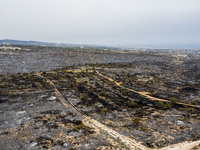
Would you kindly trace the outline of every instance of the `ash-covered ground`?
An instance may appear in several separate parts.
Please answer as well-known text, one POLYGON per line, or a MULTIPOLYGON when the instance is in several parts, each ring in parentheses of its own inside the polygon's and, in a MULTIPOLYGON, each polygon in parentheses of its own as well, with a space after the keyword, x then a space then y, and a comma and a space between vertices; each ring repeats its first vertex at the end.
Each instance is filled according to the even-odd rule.
POLYGON ((98 49, 88 49, 66 48, 43 47, 31 46, 29 47, 25 46, 21 46, 14 49, 4 48, 0 48, 0 61, 1 59, 0 68, 0 74, 21 73, 47 71, 60 68, 67 66, 78 65, 88 64, 115 63, 124 63, 138 61, 160 61, 158 62, 167 61, 171 61, 171 58, 167 57, 167 58, 161 56, 149 55, 144 55, 141 53, 129 53, 131 52, 123 53, 121 52, 98 49))
POLYGON ((74 50, 63 50, 57 51, 50 49, 38 47, 24 48, 24 50, 2 50, 0 56, 2 59, 1 63, 0 88, 0 141, 1 149, 91 149, 120 149, 121 143, 114 143, 110 141, 108 137, 83 122, 84 117, 75 111, 72 107, 63 105, 56 94, 54 88, 46 79, 51 80, 66 100, 72 102, 74 106, 84 114, 94 119, 125 136, 142 143, 147 148, 161 148, 173 144, 186 141, 195 141, 200 140, 200 107, 200 65, 198 55, 192 56, 187 55, 152 53, 123 53, 103 51, 92 51, 86 52, 74 50), (144 92, 148 95, 169 101, 169 102, 152 101, 126 89, 132 89, 139 92, 144 92), (103 77, 98 75, 96 71, 120 83, 121 87, 103 77), (30 72, 42 71, 41 74, 44 78, 39 77, 34 73, 30 72), (178 105, 178 102, 192 106, 178 105), (85 65, 85 63, 90 63, 90 65, 85 65))

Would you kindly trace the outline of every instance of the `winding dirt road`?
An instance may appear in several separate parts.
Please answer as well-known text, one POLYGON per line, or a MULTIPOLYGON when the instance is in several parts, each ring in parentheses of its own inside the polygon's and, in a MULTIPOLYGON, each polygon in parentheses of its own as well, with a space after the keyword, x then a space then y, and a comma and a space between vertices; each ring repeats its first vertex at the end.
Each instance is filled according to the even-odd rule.
MULTIPOLYGON (((116 84, 117 86, 127 90, 138 94, 142 97, 146 98, 153 101, 159 101, 166 102, 170 103, 169 102, 168 100, 154 97, 147 94, 145 93, 147 92, 139 92, 129 88, 123 86, 119 83, 108 77, 102 74, 98 71, 96 69, 96 73, 100 76, 116 84)), ((200 107, 195 105, 187 104, 179 102, 176 102, 176 104, 183 105, 183 106, 187 106, 200 109, 200 107)))

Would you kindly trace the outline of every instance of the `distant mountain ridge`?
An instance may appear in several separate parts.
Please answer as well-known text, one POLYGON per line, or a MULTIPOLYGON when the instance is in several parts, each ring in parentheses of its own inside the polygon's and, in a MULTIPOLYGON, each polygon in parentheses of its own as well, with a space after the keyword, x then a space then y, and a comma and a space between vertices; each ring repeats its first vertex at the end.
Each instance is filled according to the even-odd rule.
POLYGON ((71 47, 88 48, 92 48, 109 49, 124 49, 131 50, 136 48, 137 49, 143 48, 148 49, 159 49, 159 48, 163 49, 170 48, 168 49, 178 48, 185 49, 183 48, 189 49, 187 48, 196 49, 200 49, 200 44, 175 44, 168 45, 164 44, 156 45, 147 44, 139 45, 121 45, 116 46, 108 45, 107 46, 103 45, 93 44, 94 45, 84 44, 80 44, 62 43, 54 43, 50 42, 32 41, 33 40, 26 41, 20 40, 6 39, 2 39, 4 40, 0 40, 0 44, 20 45, 38 46, 56 47, 71 47))
POLYGON ((88 48, 109 48, 111 47, 103 46, 94 45, 80 44, 75 44, 59 43, 52 43, 48 42, 32 41, 28 41, 16 40, 6 39, 2 39, 4 40, 0 40, 0 44, 4 44, 17 45, 23 45, 36 46, 40 46, 55 47, 80 47, 85 48, 83 47, 88 48))

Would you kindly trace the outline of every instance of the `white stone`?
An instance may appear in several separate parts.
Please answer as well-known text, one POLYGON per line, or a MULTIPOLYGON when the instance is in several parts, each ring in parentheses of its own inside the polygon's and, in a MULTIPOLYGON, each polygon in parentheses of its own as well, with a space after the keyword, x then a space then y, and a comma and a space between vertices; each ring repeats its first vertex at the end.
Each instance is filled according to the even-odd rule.
POLYGON ((48 96, 46 95, 40 95, 42 96, 38 96, 41 98, 48 96))
POLYGON ((18 111, 20 112, 16 112, 20 115, 21 114, 25 114, 27 112, 25 111, 18 111))
POLYGON ((64 143, 63 146, 66 147, 70 144, 67 143, 64 143))
POLYGON ((186 124, 182 121, 178 120, 177 123, 179 125, 181 125, 186 124))
POLYGON ((34 143, 30 143, 32 144, 29 146, 34 147, 38 144, 36 142, 32 142, 34 143))
POLYGON ((50 101, 56 100, 56 97, 55 96, 51 96, 48 100, 52 100, 50 101))

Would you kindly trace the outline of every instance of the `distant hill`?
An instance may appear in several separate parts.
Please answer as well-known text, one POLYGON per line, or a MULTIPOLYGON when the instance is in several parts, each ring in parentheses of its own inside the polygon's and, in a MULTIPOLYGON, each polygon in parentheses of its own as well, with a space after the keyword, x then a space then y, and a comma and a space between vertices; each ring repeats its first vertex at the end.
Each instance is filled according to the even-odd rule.
POLYGON ((41 46, 60 47, 80 47, 83 45, 76 44, 72 44, 56 43, 43 42, 37 41, 25 41, 17 40, 3 39, 5 40, 0 40, 0 44, 4 44, 17 45, 26 45, 41 46))
POLYGON ((41 46, 56 47, 73 47, 88 48, 114 48, 112 47, 103 46, 95 45, 79 44, 75 44, 59 43, 51 43, 47 42, 33 41, 23 41, 19 40, 3 39, 5 40, 0 40, 0 44, 4 44, 17 45, 24 45, 37 46, 41 46))

